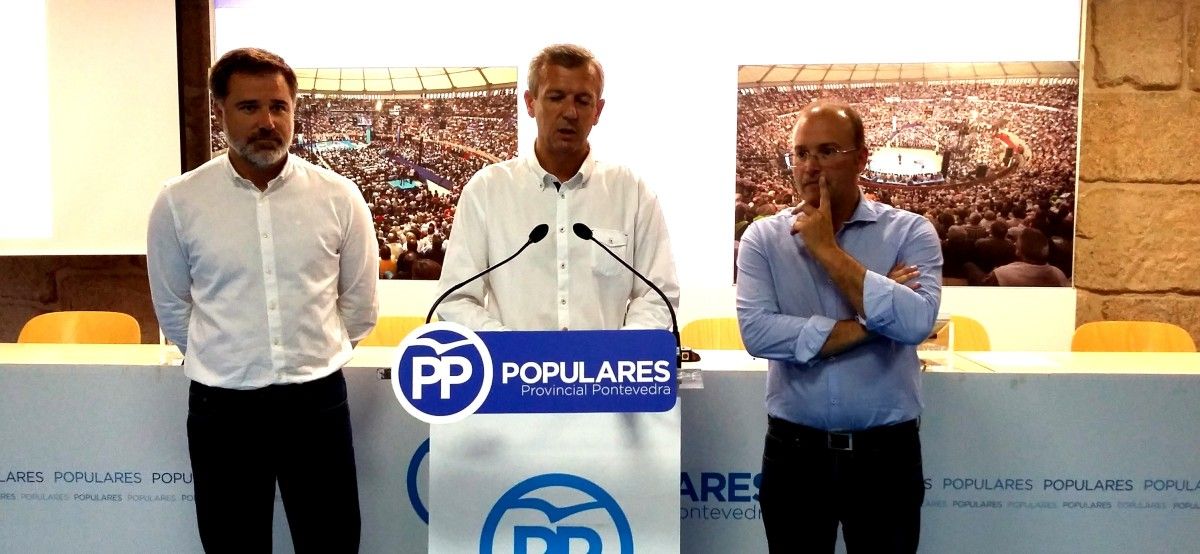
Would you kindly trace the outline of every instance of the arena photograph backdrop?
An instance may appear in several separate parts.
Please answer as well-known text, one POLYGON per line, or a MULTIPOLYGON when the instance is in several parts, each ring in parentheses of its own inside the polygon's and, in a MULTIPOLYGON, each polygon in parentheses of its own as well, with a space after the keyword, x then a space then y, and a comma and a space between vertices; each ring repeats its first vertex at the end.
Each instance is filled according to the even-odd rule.
POLYGON ((1069 286, 1072 266, 1076 177, 1079 81, 1078 61, 1053 62, 760 65, 740 65, 738 79, 736 179, 734 201, 735 245, 751 222, 794 205, 789 141, 801 107, 816 99, 845 101, 862 115, 870 159, 858 182, 865 196, 927 217, 937 230, 945 256, 944 285, 1069 286))
MULTIPOLYGON (((298 92, 292 153, 318 166, 328 168, 356 182, 371 210, 380 244, 380 279, 438 280, 459 196, 468 179, 483 166, 517 156, 517 67, 386 67, 382 68, 297 68, 298 92)), ((214 113, 211 120, 213 154, 229 148, 214 113)))

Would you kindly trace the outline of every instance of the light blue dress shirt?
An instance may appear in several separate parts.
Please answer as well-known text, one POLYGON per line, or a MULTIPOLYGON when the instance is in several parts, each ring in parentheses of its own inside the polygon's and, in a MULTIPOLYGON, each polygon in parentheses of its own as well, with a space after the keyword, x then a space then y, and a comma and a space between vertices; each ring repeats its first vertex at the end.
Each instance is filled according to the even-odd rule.
POLYGON ((921 412, 920 365, 915 346, 930 335, 940 304, 942 259, 940 242, 932 225, 923 217, 862 198, 848 222, 835 234, 839 246, 867 269, 864 284, 865 327, 877 336, 841 354, 822 359, 816 357, 837 321, 859 317, 799 236, 790 234, 797 215, 791 208, 753 223, 742 236, 738 258, 737 309, 742 337, 749 354, 769 359, 766 402, 768 415, 824 430, 859 430, 916 419, 921 412), (918 266, 918 290, 897 283, 885 276, 898 262, 918 266))

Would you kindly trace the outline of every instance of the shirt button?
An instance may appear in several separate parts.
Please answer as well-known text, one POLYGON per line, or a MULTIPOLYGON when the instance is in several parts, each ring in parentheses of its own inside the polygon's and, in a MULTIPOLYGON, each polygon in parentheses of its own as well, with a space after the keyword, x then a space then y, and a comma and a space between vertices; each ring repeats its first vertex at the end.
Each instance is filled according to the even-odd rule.
POLYGON ((272 272, 270 268, 266 268, 265 267, 264 272, 266 275, 270 275, 272 272))
POLYGON ((565 263, 561 263, 560 265, 560 269, 565 269, 566 265, 565 263))
POLYGON ((274 338, 273 343, 275 346, 279 346, 280 345, 280 341, 279 339, 275 339, 274 338))
POLYGON ((275 302, 271 302, 268 306, 269 310, 275 310, 276 308, 276 304, 275 302))
POLYGON ((831 402, 831 404, 836 405, 839 403, 837 399, 832 399, 831 402))
POLYGON ((561 232, 559 233, 564 233, 565 231, 565 227, 560 227, 559 231, 561 232))
POLYGON ((565 199, 565 194, 560 194, 560 199, 565 199))
POLYGON ((562 305, 566 305, 567 304, 567 300, 565 299, 561 299, 560 302, 562 305))
POLYGON ((269 233, 263 233, 262 236, 265 240, 265 238, 269 238, 269 233))
POLYGON ((568 327, 565 327, 565 326, 560 329, 563 331, 567 331, 568 329, 568 327))

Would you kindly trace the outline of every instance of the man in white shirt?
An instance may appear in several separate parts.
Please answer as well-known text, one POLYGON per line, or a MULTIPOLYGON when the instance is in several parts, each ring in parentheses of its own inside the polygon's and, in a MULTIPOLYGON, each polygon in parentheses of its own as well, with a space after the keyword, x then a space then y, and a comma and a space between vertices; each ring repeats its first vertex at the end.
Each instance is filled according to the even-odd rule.
POLYGON ((594 159, 587 139, 603 108, 603 69, 588 50, 572 45, 553 45, 543 50, 530 64, 529 89, 523 94, 527 112, 537 120, 538 133, 533 156, 523 156, 482 168, 464 187, 456 211, 439 287, 443 291, 518 251, 536 225, 549 224, 550 234, 511 262, 450 295, 438 309, 439 317, 478 330, 502 330, 671 328, 668 307, 657 294, 598 246, 573 235, 573 224, 586 223, 598 239, 663 290, 674 306, 678 305, 678 287, 666 226, 654 193, 627 168, 594 159))
POLYGON ((351 358, 353 346, 373 329, 377 314, 376 286, 378 249, 369 211, 354 182, 287 153, 292 140, 297 81, 294 72, 278 56, 255 48, 230 51, 215 64, 209 78, 216 113, 230 146, 228 153, 166 183, 151 212, 148 234, 148 270, 154 304, 162 332, 185 353, 185 373, 190 379, 188 436, 200 538, 207 552, 270 551, 275 488, 278 483, 297 552, 357 552, 361 527, 345 380, 340 369, 351 358))

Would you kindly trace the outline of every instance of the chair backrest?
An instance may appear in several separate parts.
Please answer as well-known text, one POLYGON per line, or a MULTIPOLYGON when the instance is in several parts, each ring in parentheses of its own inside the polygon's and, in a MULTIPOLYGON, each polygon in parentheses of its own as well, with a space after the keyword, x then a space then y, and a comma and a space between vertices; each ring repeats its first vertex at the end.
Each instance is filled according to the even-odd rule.
POLYGON ((360 346, 387 346, 392 347, 397 346, 404 337, 414 329, 424 324, 424 318, 417 316, 384 316, 379 318, 376 325, 372 332, 359 343, 360 346))
POLYGON ((1170 323, 1149 321, 1097 321, 1083 324, 1076 329, 1072 339, 1072 351, 1091 352, 1196 352, 1196 344, 1187 331, 1180 327, 1170 323))
POLYGON ((953 327, 955 351, 991 351, 990 340, 985 327, 975 319, 966 316, 956 315, 951 315, 951 324, 943 328, 936 336, 935 343, 948 347, 949 343, 950 328, 953 327))
POLYGON ((737 318, 727 317, 725 318, 708 318, 695 320, 685 325, 681 330, 681 343, 686 347, 704 350, 745 350, 740 334, 737 318))
POLYGON ((66 343, 89 344, 141 344, 141 333, 140 326, 135 318, 125 313, 105 311, 62 311, 38 315, 28 321, 21 330, 18 339, 18 343, 66 343))

